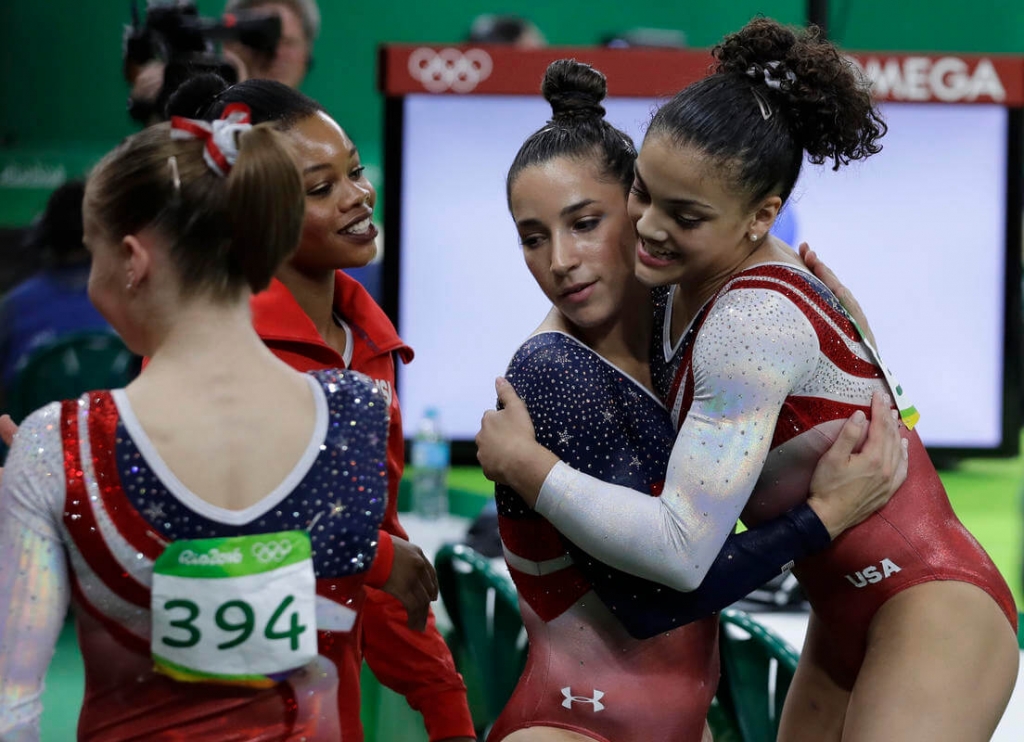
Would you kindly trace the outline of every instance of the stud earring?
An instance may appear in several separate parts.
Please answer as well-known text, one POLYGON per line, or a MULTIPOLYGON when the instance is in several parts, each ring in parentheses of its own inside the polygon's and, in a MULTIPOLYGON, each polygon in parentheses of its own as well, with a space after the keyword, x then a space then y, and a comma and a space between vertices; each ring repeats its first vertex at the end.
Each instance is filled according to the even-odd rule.
POLYGON ((750 236, 750 240, 754 242, 756 242, 758 239, 758 235, 756 234, 751 234, 750 236))

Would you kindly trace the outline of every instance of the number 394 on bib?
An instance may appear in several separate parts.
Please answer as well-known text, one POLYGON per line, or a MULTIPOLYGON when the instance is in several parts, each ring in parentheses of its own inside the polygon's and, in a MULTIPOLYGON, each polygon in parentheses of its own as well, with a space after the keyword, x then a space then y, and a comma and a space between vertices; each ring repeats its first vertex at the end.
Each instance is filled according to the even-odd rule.
POLYGON ((157 670, 180 681, 225 683, 265 687, 274 684, 317 656, 317 641, 315 604, 315 581, 309 536, 305 531, 287 531, 260 535, 179 541, 171 544, 155 562, 151 597, 152 623, 151 653, 157 670))

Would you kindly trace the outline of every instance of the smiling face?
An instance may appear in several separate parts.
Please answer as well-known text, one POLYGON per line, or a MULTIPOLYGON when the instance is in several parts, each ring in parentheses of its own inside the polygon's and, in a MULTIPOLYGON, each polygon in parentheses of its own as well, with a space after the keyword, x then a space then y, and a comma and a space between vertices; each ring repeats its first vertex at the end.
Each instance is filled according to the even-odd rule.
POLYGON ((635 180, 629 196, 629 214, 638 234, 636 276, 645 285, 652 286, 676 283, 693 286, 717 280, 732 273, 763 244, 782 202, 775 195, 753 205, 728 182, 719 163, 707 157, 698 148, 674 143, 667 135, 652 134, 645 142, 637 159, 635 180))
POLYGON ((618 319, 631 289, 635 289, 634 269, 635 233, 626 211, 623 190, 620 184, 601 177, 596 165, 585 159, 559 157, 522 170, 510 188, 510 204, 528 268, 546 296, 571 325, 584 330, 603 327, 618 319))
POLYGON ((299 248, 289 262, 293 266, 303 272, 324 272, 367 265, 375 256, 377 230, 371 221, 376 200, 376 191, 366 178, 356 148, 337 123, 322 111, 299 121, 286 132, 302 172, 306 196, 306 211, 299 248))

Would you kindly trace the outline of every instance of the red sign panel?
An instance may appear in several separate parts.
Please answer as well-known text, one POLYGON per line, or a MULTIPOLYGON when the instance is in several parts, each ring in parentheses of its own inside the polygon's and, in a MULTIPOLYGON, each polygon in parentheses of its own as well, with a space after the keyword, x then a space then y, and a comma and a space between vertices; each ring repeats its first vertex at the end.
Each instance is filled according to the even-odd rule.
MULTIPOLYGON (((709 73, 713 60, 707 50, 574 48, 555 48, 524 50, 506 46, 449 47, 420 45, 394 45, 381 48, 380 87, 388 97, 417 93, 454 94, 537 95, 546 67, 556 59, 571 57, 592 65, 606 74, 610 95, 629 97, 667 97, 709 73)), ((1024 57, 938 54, 892 54, 880 52, 855 52, 848 57, 864 71, 878 100, 892 101, 974 103, 996 103, 1013 107, 1024 105, 1024 57)))
POLYGON ((1024 58, 999 56, 925 55, 890 55, 875 53, 855 53, 849 56, 860 67, 871 82, 874 94, 879 100, 922 102, 997 103, 1009 106, 1024 105, 1024 58))
POLYGON ((400 45, 383 47, 381 54, 381 89, 390 96, 418 93, 429 93, 539 95, 541 81, 548 65, 558 59, 571 57, 592 65, 606 75, 610 93, 617 96, 648 97, 670 96, 686 85, 706 75, 713 60, 708 52, 669 50, 586 48, 554 48, 523 50, 508 46, 444 47, 400 45))

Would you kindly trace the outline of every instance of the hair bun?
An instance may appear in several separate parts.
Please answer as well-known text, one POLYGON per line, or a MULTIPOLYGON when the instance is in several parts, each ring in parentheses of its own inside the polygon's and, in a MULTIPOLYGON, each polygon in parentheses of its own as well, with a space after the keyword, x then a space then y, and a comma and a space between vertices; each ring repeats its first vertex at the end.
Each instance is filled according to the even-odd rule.
MULTIPOLYGON (((763 69, 770 69, 769 77, 781 76, 784 71, 792 71, 789 62, 801 40, 794 30, 768 18, 756 18, 739 31, 729 35, 714 49, 713 53, 718 62, 717 71, 749 74, 752 67, 759 75, 763 69)), ((808 40, 817 40, 816 30, 806 34, 808 40)))
POLYGON ((572 59, 562 59, 549 64, 541 86, 541 92, 552 108, 552 121, 563 121, 575 118, 586 118, 603 119, 605 110, 601 103, 607 93, 606 78, 601 72, 586 64, 572 59))
POLYGON ((169 96, 165 111, 167 118, 174 116, 179 116, 196 119, 203 118, 206 111, 221 93, 229 87, 228 83, 219 75, 212 73, 203 73, 187 79, 169 96))

